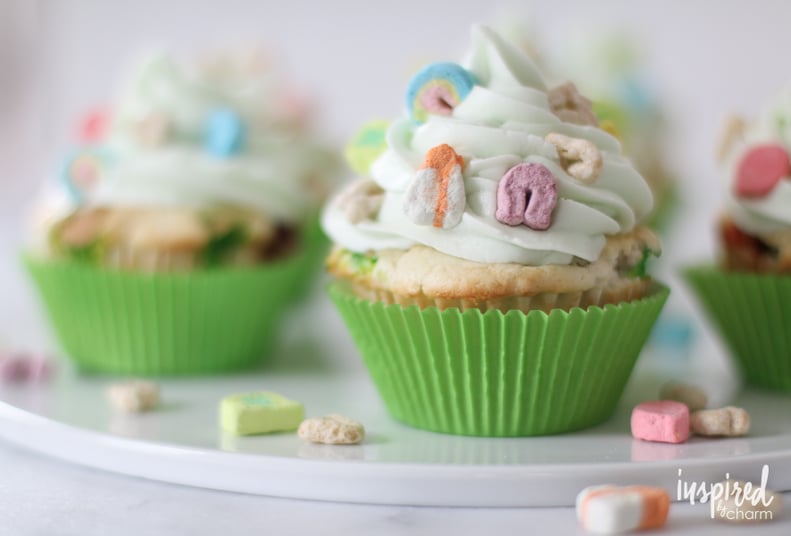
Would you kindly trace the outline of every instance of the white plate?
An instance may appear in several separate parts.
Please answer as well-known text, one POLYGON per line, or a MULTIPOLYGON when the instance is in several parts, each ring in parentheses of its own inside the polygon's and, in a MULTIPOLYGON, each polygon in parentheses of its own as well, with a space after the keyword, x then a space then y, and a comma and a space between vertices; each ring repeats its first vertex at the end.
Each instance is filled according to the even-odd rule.
MULTIPOLYGON (((633 402, 653 397, 668 368, 657 369, 657 356, 644 356, 643 365, 631 382, 617 415, 606 424, 580 433, 550 437, 515 439, 492 439, 449 436, 407 428, 389 418, 368 379, 360 373, 298 374, 290 370, 269 372, 265 381, 252 376, 162 381, 165 404, 159 411, 138 415, 119 415, 106 406, 103 391, 109 379, 79 377, 65 370, 51 386, 6 386, 0 389, 0 436, 31 449, 72 462, 125 474, 186 485, 281 497, 369 503, 456 506, 536 506, 571 505, 582 487, 603 483, 645 483, 663 486, 675 497, 681 469, 683 481, 721 481, 727 472, 733 477, 758 480, 764 463, 770 466, 770 488, 791 490, 791 422, 787 397, 746 391, 732 401, 749 409, 754 419, 750 437, 718 440, 693 439, 682 445, 657 444, 632 440, 629 434, 628 414, 633 402), (305 444, 292 434, 239 438, 219 432, 216 420, 218 400, 228 393, 269 388, 304 402, 310 416, 339 411, 363 421, 370 435, 361 446, 326 446, 305 444)), ((732 393, 733 382, 710 374, 703 379, 717 404, 727 401, 732 393)))

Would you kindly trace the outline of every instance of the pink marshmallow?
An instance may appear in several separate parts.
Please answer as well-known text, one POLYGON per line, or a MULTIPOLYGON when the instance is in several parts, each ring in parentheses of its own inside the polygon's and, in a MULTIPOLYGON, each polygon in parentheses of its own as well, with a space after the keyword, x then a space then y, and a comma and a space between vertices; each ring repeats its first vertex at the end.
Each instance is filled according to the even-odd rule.
POLYGON ((665 400, 645 402, 638 405, 633 409, 631 417, 631 429, 633 437, 642 440, 669 443, 681 443, 687 440, 690 432, 689 408, 684 404, 676 401, 665 400))
POLYGON ((44 355, 29 353, 17 352, 4 355, 0 355, 0 382, 21 382, 25 381, 36 382, 46 381, 52 375, 52 367, 50 362, 44 355))
POLYGON ((27 379, 32 382, 43 382, 47 380, 51 377, 53 372, 51 363, 49 359, 42 355, 33 354, 28 358, 27 367, 27 379))
POLYGON ((24 380, 27 375, 27 365, 23 355, 10 353, 12 354, 0 355, 0 382, 15 382, 24 380))

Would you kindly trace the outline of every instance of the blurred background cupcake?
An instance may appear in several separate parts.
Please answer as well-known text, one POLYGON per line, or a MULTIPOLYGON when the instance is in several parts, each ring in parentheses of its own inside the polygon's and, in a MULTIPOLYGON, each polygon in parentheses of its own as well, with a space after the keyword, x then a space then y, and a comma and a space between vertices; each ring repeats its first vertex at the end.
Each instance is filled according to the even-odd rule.
POLYGON ((84 369, 109 372, 162 374, 229 370, 258 363, 271 343, 283 308, 300 295, 322 257, 324 243, 316 222, 319 206, 336 179, 338 167, 332 152, 316 142, 308 126, 311 114, 307 100, 281 82, 262 52, 248 51, 207 56, 190 69, 164 54, 151 57, 136 70, 117 102, 92 110, 78 126, 78 147, 67 156, 55 184, 48 184, 34 212, 34 244, 26 259, 65 351, 84 369))
POLYGON ((641 223, 653 208, 650 187, 622 154, 619 142, 601 127, 589 101, 570 82, 549 88, 531 60, 489 28, 475 27, 472 45, 463 65, 444 62, 429 64, 414 76, 406 91, 407 116, 393 121, 386 131, 386 150, 361 177, 330 202, 321 221, 336 245, 327 262, 336 281, 330 291, 388 409, 396 419, 420 428, 463 435, 518 436, 567 432, 600 423, 612 414, 643 344, 667 296, 667 290, 655 284, 646 273, 646 262, 661 250, 657 237, 641 223))
POLYGON ((791 392, 791 340, 787 335, 791 327, 791 155, 791 91, 785 90, 770 103, 757 120, 746 122, 738 118, 731 118, 727 124, 720 149, 726 180, 725 209, 716 226, 720 257, 717 265, 692 268, 685 273, 704 308, 716 326, 736 359, 745 378, 750 384, 791 392))

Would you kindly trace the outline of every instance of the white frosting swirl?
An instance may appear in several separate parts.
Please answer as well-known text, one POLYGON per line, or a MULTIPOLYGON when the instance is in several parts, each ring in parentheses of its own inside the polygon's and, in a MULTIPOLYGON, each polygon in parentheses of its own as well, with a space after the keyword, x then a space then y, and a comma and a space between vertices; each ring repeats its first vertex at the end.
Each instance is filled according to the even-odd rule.
POLYGON ((750 148, 760 144, 777 143, 791 153, 791 87, 777 97, 763 112, 758 120, 749 126, 744 133, 744 144, 740 151, 735 151, 728 165, 727 210, 733 220, 740 228, 749 233, 759 235, 788 230, 791 224, 791 177, 786 177, 779 182, 768 196, 761 198, 737 198, 734 194, 731 186, 736 177, 737 168, 741 160, 750 148))
POLYGON ((284 222, 299 222, 316 211, 335 174, 336 163, 329 151, 313 142, 301 121, 299 103, 288 102, 288 93, 277 85, 269 69, 224 58, 192 75, 182 72, 168 57, 157 57, 145 64, 116 108, 113 127, 107 146, 112 162, 96 191, 90 197, 91 204, 115 206, 183 206, 210 207, 220 205, 233 205, 260 211, 284 222), (239 152, 223 158, 209 154, 204 144, 207 121, 211 113, 219 109, 229 109, 239 116, 244 126, 244 144, 239 152), (169 133, 163 144, 147 144, 140 137, 141 122, 151 116, 165 119, 169 133), (288 108, 291 104, 293 113, 289 116, 288 108))
POLYGON ((371 178, 385 190, 382 207, 375 219, 367 219, 354 224, 348 221, 337 200, 328 206, 323 216, 324 229, 340 246, 359 252, 392 248, 405 249, 417 244, 424 244, 451 255, 479 262, 511 262, 532 265, 571 263, 575 257, 591 261, 598 258, 608 235, 629 232, 652 209, 652 197, 648 185, 622 154, 618 140, 598 128, 562 122, 550 110, 543 80, 530 60, 488 28, 476 27, 472 51, 464 66, 476 77, 477 85, 449 116, 431 115, 424 124, 416 125, 408 117, 394 121, 387 133, 388 150, 371 166, 371 178), (428 150, 440 144, 448 144, 466 160, 463 172, 467 199, 466 209, 458 226, 447 230, 413 224, 401 209, 406 189, 420 167, 428 150), (544 164, 557 178, 558 198, 551 227, 543 232, 522 225, 513 227, 498 222, 495 217, 498 182, 509 169, 523 161, 544 164), (544 140, 544 136, 553 132, 594 142, 603 155, 603 166, 599 177, 593 185, 585 185, 568 175, 561 166, 556 148, 544 140))

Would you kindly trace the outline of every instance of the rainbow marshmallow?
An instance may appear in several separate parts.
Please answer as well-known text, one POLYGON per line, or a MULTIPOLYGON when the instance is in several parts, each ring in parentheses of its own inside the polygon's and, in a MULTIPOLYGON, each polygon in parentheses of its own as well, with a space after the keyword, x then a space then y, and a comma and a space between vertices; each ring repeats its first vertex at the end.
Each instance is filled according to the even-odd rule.
POLYGON ((409 83, 406 95, 406 104, 410 115, 415 122, 421 123, 426 121, 430 114, 449 115, 456 106, 465 99, 475 85, 475 80, 472 74, 462 67, 454 63, 442 62, 428 65, 416 74, 409 83))

